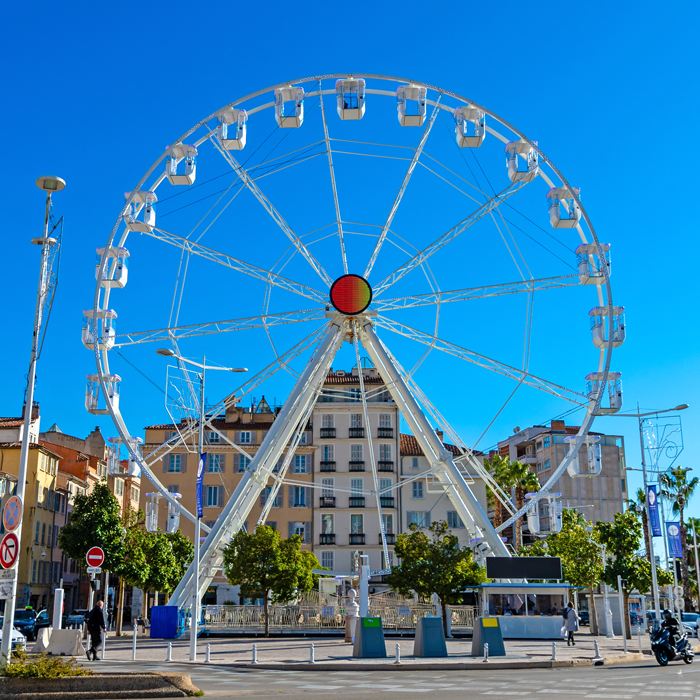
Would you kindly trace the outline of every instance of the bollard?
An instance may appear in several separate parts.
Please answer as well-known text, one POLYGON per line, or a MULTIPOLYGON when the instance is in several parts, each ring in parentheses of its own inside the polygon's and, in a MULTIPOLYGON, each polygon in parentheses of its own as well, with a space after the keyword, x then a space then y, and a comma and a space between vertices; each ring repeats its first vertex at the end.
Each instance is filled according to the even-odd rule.
POLYGON ((400 644, 398 643, 396 644, 395 653, 395 664, 399 664, 401 663, 400 656, 400 644))
POLYGON ((600 659, 599 648, 597 638, 595 641, 594 639, 595 655, 594 659, 600 659))
POLYGON ((206 657, 205 661, 206 663, 210 663, 211 662, 210 655, 210 643, 207 643, 206 648, 206 657))
POLYGON ((167 657, 166 661, 171 662, 172 660, 172 644, 170 641, 168 644, 168 648, 167 657))
POLYGON ((101 652, 101 659, 104 660, 105 658, 105 642, 107 634, 106 631, 102 631, 101 652))
POLYGON ((309 663, 315 663, 315 654, 314 645, 312 642, 310 645, 310 658, 309 663))
POLYGON ((258 663, 257 656, 257 645, 255 644, 253 644, 253 651, 252 664, 256 664, 258 663))
POLYGON ((488 656, 488 650, 489 646, 488 643, 485 643, 484 646, 484 655, 483 662, 487 662, 489 661, 488 656))
POLYGON ((556 647, 556 642, 552 642, 552 655, 551 659, 552 661, 556 661, 557 660, 556 647))
POLYGON ((137 627, 135 624, 133 632, 132 654, 132 661, 136 661, 136 656, 137 634, 137 627))
POLYGON ((641 627, 642 626, 638 625, 637 633, 638 637, 638 642, 639 654, 643 653, 642 644, 641 627))

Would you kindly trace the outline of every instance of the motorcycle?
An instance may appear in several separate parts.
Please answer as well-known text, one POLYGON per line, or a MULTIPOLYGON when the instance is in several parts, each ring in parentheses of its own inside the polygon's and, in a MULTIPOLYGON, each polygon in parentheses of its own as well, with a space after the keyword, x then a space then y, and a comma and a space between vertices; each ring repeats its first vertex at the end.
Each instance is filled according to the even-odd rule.
POLYGON ((674 646, 671 643, 668 629, 663 628, 652 632, 651 639, 651 648, 659 665, 666 666, 671 661, 682 659, 687 664, 691 664, 694 657, 694 652, 686 633, 682 634, 674 646))

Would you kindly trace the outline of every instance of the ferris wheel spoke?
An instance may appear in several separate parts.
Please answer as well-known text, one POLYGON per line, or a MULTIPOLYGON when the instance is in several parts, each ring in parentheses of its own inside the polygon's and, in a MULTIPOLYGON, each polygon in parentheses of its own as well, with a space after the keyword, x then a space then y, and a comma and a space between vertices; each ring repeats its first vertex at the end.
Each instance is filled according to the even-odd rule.
POLYGON ((506 188, 486 202, 480 207, 406 262, 389 275, 378 284, 373 287, 373 292, 375 298, 419 265, 423 263, 447 244, 476 223, 527 184, 521 176, 510 184, 506 188))
POLYGON ((224 149, 216 135, 212 133, 211 140, 217 149, 235 172, 247 188, 259 202, 293 244, 297 250, 307 261, 314 270, 330 288, 332 282, 331 278, 322 266, 311 253, 307 247, 294 232, 285 220, 238 161, 232 156, 230 151, 224 149))
POLYGON ((385 240, 402 199, 419 159, 437 116, 439 109, 439 105, 442 94, 440 94, 434 106, 433 111, 424 131, 418 146, 415 151, 391 209, 383 226, 380 234, 369 260, 363 276, 367 279, 374 265, 385 240))
POLYGON ((268 313, 258 316, 188 325, 120 334, 115 337, 114 347, 123 347, 164 340, 174 340, 179 341, 183 339, 197 336, 208 335, 296 323, 322 320, 326 314, 325 308, 277 313, 268 313))
POLYGON ((464 360, 532 387, 581 406, 588 406, 589 402, 586 396, 545 379, 529 373, 483 355, 397 322, 384 316, 378 316, 375 322, 377 326, 384 328, 397 334, 464 360))
POLYGON ((546 278, 534 279, 448 291, 439 291, 416 295, 412 295, 376 301, 372 308, 380 312, 394 311, 394 310, 462 301, 473 299, 539 291, 579 285, 580 283, 578 275, 573 274, 546 278))
POLYGON ((348 268, 342 221, 339 204, 331 147, 323 99, 321 94, 320 99, 321 112, 327 153, 336 215, 338 235, 341 251, 342 261, 344 273, 348 274, 348 268))
POLYGON ((317 290, 284 277, 275 273, 242 261, 229 255, 204 246, 199 243, 173 233, 155 227, 150 231, 145 231, 143 234, 182 249, 187 253, 198 255, 206 259, 265 282, 269 283, 320 303, 327 303, 327 296, 317 290))

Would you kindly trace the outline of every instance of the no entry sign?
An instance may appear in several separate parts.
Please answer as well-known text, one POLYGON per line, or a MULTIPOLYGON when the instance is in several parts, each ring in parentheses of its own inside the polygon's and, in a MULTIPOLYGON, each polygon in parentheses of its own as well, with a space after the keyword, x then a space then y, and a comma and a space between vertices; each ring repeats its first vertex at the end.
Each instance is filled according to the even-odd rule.
POLYGON ((19 552, 19 542, 17 536, 13 533, 7 533, 0 544, 0 565, 6 569, 13 567, 17 560, 19 552))
POLYGON ((89 567, 99 567, 103 564, 105 556, 103 550, 99 547, 93 547, 89 549, 86 555, 86 560, 89 567))

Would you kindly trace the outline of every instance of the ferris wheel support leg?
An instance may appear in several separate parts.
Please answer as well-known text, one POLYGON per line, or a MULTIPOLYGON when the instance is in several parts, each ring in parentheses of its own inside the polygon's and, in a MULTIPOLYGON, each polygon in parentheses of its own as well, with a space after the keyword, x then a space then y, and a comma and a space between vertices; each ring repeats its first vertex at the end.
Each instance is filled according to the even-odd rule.
POLYGON ((493 527, 454 461, 452 455, 447 451, 412 394, 402 376, 385 350, 374 330, 370 320, 366 320, 361 323, 360 340, 381 375, 400 411, 413 433, 432 468, 443 470, 454 487, 455 495, 453 501, 458 514, 477 536, 483 536, 493 555, 500 556, 511 556, 493 527))
MULTIPOLYGON (((300 421, 308 417, 308 407, 315 402, 338 349, 343 341, 348 328, 348 321, 331 321, 326 335, 299 378, 261 445, 245 472, 203 545, 200 554, 200 578, 198 584, 201 597, 214 578, 215 573, 223 564, 222 552, 227 541, 239 531, 268 481, 280 457, 289 444, 300 421)), ((180 607, 186 606, 191 602, 194 567, 194 561, 173 593, 168 604, 180 607)))

